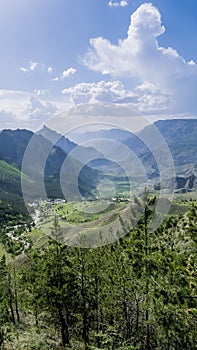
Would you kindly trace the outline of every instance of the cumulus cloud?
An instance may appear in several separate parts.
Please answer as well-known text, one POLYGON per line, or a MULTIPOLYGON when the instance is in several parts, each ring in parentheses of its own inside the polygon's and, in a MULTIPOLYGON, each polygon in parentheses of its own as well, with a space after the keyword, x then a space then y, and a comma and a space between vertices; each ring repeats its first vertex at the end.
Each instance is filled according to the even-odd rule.
POLYGON ((53 72, 53 67, 51 66, 46 67, 44 63, 41 63, 35 62, 31 60, 30 60, 27 65, 26 67, 21 66, 19 69, 21 72, 26 73, 30 71, 34 71, 38 70, 46 72, 52 74, 53 72))
POLYGON ((124 7, 128 6, 128 2, 125 0, 121 0, 123 1, 117 2, 109 1, 108 5, 111 7, 124 7))
POLYGON ((51 102, 45 101, 41 101, 36 95, 32 95, 31 97, 30 95, 29 103, 27 104, 26 111, 29 120, 33 120, 38 121, 41 123, 44 120, 51 118, 57 112, 57 108, 54 103, 53 105, 51 102))
POLYGON ((16 124, 17 118, 17 116, 13 113, 9 111, 7 111, 3 109, 4 110, 0 110, 1 129, 10 128, 14 127, 13 126, 13 120, 16 124))
POLYGON ((37 62, 29 61, 29 69, 33 71, 37 69, 38 65, 38 63, 37 62))
POLYGON ((84 82, 65 89, 61 93, 65 95, 71 99, 69 100, 75 104, 86 103, 109 102, 120 102, 127 98, 128 99, 135 97, 133 93, 126 90, 122 82, 118 81, 106 82, 102 80, 98 82, 92 83, 86 83, 84 82))
POLYGON ((127 106, 131 109, 135 109, 142 113, 157 112, 161 112, 165 111, 166 107, 171 101, 171 96, 161 90, 158 84, 154 84, 150 82, 146 81, 143 84, 139 85, 134 89, 127 89, 121 81, 119 80, 108 82, 102 81, 95 83, 86 83, 84 82, 62 90, 62 94, 67 98, 71 105, 76 106, 83 104, 87 104, 92 105, 102 103, 107 103, 112 104, 123 105, 127 106))
MULTIPOLYGON (((126 38, 123 40, 119 40, 117 45, 112 44, 109 40, 101 37, 90 39, 91 48, 87 53, 84 59, 84 64, 93 71, 113 76, 130 80, 135 87, 142 85, 147 82, 155 86, 157 90, 150 88, 149 93, 144 91, 143 97, 141 102, 149 101, 150 96, 156 96, 158 103, 165 104, 166 100, 166 107, 175 112, 190 111, 191 113, 197 110, 197 100, 195 94, 195 87, 197 83, 197 65, 192 59, 189 63, 182 57, 178 53, 174 48, 168 47, 167 48, 159 46, 158 37, 164 33, 165 29, 161 21, 161 15, 157 8, 150 3, 144 3, 132 14, 126 38), (171 103, 169 104, 169 95, 171 103)), ((138 93, 143 90, 137 89, 138 93)))
POLYGON ((53 69, 50 65, 47 70, 48 73, 53 73, 53 69))
POLYGON ((41 92, 42 91, 37 90, 33 93, 23 92, 25 91, 18 91, 6 90, 0 89, 0 110, 1 128, 17 128, 15 127, 34 129, 34 130, 41 125, 41 124, 54 116, 58 109, 54 102, 46 100, 46 95, 41 92))
POLYGON ((72 67, 71 68, 67 68, 69 69, 63 71, 61 78, 64 79, 69 77, 75 74, 76 73, 76 69, 72 67))
POLYGON ((24 67, 21 67, 19 68, 21 72, 25 73, 29 71, 29 69, 24 67))
POLYGON ((35 71, 38 67, 38 63, 30 60, 27 67, 21 67, 19 68, 21 72, 22 71, 24 73, 31 71, 35 71))
POLYGON ((169 105, 172 101, 170 100, 172 99, 171 95, 166 92, 166 93, 160 89, 159 84, 154 84, 150 82, 146 81, 144 83, 138 86, 135 90, 137 97, 136 103, 136 107, 140 112, 144 113, 165 111, 169 105))
POLYGON ((71 67, 63 71, 63 73, 59 76, 54 77, 52 80, 53 81, 58 81, 63 80, 72 76, 76 73, 77 70, 75 68, 71 67))

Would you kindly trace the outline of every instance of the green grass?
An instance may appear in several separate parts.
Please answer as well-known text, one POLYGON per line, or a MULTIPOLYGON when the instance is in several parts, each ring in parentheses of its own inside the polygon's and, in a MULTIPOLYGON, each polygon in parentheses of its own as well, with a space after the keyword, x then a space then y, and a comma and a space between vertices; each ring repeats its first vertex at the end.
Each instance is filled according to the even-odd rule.
POLYGON ((48 236, 45 234, 44 234, 42 230, 41 231, 38 227, 33 229, 31 230, 33 231, 26 233, 26 237, 31 240, 33 249, 38 249, 42 247, 46 244, 47 244, 48 240, 48 236))
POLYGON ((178 202, 173 202, 170 209, 169 214, 170 215, 183 215, 187 212, 189 208, 189 204, 182 203, 178 202))
MULTIPOLYGON (((120 217, 129 224, 129 220, 131 219, 130 203, 126 202, 112 202, 105 200, 100 200, 90 201, 86 200, 81 202, 69 202, 61 204, 54 204, 44 203, 41 209, 42 213, 42 220, 38 223, 37 227, 26 233, 26 237, 31 240, 34 249, 40 248, 44 246, 48 243, 48 238, 53 235, 51 234, 55 215, 59 218, 59 222, 62 233, 60 239, 63 242, 69 242, 74 240, 76 242, 77 237, 81 237, 86 236, 86 238, 90 244, 94 245, 95 240, 98 239, 100 232, 104 235, 105 239, 111 235, 115 235, 119 231, 121 235, 121 228, 120 217)), ((171 215, 184 215, 194 201, 187 201, 182 194, 181 197, 174 200, 168 214, 171 215)), ((5 248, 0 244, 0 259, 6 252, 5 248)), ((164 202, 168 199, 163 198, 164 202)))
MULTIPOLYGON (((55 215, 57 215, 59 219, 58 221, 61 229, 61 233, 58 239, 65 243, 71 243, 75 244, 77 240, 84 236, 86 236, 89 242, 93 245, 95 239, 98 240, 100 231, 104 232, 105 236, 107 236, 109 231, 114 231, 118 229, 117 222, 118 219, 129 203, 119 203, 100 200, 96 201, 87 201, 75 203, 55 204, 43 214, 43 219, 39 222, 38 227, 42 233, 43 238, 40 238, 41 244, 45 241, 44 237, 52 236, 51 232, 53 225, 55 215)), ((119 221, 118 225, 120 225, 119 221)))
POLYGON ((103 217, 105 214, 120 210, 124 207, 124 203, 111 203, 108 201, 101 200, 99 201, 90 202, 86 201, 77 203, 67 203, 63 204, 55 205, 53 209, 56 214, 62 219, 69 223, 78 223, 91 222, 99 219, 103 217))
POLYGON ((174 195, 174 199, 180 201, 178 202, 183 201, 191 201, 189 202, 196 201, 197 199, 197 192, 193 191, 194 192, 189 192, 181 194, 176 194, 174 195))
POLYGON ((19 179, 21 175, 21 173, 19 169, 12 165, 2 160, 0 160, 0 178, 2 178, 4 179, 5 177, 13 179, 19 179))

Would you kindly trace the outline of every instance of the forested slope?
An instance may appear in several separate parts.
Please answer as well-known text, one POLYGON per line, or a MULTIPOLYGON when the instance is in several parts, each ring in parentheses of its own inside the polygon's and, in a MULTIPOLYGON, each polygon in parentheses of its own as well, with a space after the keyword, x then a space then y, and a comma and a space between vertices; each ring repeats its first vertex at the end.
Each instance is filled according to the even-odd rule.
POLYGON ((102 349, 137 350, 141 349, 192 350, 196 349, 197 315, 197 269, 196 262, 197 252, 196 248, 197 240, 197 205, 191 202, 188 212, 182 216, 178 215, 169 216, 158 230, 154 232, 148 232, 148 223, 154 210, 154 198, 142 203, 142 216, 138 225, 115 243, 94 249, 88 249, 76 248, 63 245, 58 241, 60 229, 56 218, 53 227, 54 239, 50 238, 47 244, 38 249, 32 248, 27 252, 16 257, 12 262, 8 263, 3 257, 0 264, 0 337, 3 349, 102 349))

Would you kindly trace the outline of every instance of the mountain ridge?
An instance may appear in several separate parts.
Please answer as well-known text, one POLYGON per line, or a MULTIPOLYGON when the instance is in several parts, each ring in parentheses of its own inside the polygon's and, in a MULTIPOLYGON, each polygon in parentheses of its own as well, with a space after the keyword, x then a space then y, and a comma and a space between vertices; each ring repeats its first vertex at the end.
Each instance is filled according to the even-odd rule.
MULTIPOLYGON (((124 130, 115 129, 98 131, 90 134, 97 140, 101 135, 106 138, 110 139, 111 149, 106 145, 108 148, 108 154, 112 156, 122 155, 118 145, 121 144, 128 148, 128 155, 133 152, 146 170, 148 179, 154 183, 159 190, 159 171, 154 157, 151 153, 157 146, 157 152, 162 152, 162 145, 155 145, 152 132, 155 127, 170 149, 175 164, 176 176, 176 190, 180 190, 189 191, 197 189, 197 119, 176 119, 174 120, 163 120, 157 121, 151 126, 146 127, 138 133, 134 134, 124 130), (147 140, 149 145, 154 149, 150 151, 143 140, 147 140)), ((61 147, 56 145, 57 139, 52 142, 39 133, 35 134, 31 131, 24 129, 10 130, 12 129, 3 129, 0 134, 0 190, 6 192, 6 185, 10 194, 14 192, 21 197, 20 179, 24 157, 28 146, 34 135, 35 144, 28 164, 26 176, 31 186, 36 177, 39 178, 42 170, 42 162, 47 152, 44 180, 49 197, 64 197, 61 189, 60 180, 60 171, 68 155, 61 147), (30 178, 33 172, 33 180, 30 178), (40 158, 36 158, 38 153, 40 158)), ((79 160, 69 156, 69 163, 65 177, 67 182, 67 186, 71 188, 70 192, 72 192, 72 185, 73 175, 80 167, 79 179, 81 195, 89 196, 96 187, 99 180, 103 176, 96 170, 100 160, 101 169, 111 174, 120 171, 116 165, 109 163, 108 159, 97 158, 95 163, 81 164, 79 160)), ((81 147, 52 130, 45 127, 45 131, 52 133, 54 137, 58 138, 65 146, 65 139, 71 150, 71 154, 75 155, 75 149, 81 147)), ((90 148, 95 157, 106 155, 100 150, 90 148)), ((82 147, 84 154, 88 155, 89 148, 82 147)), ((129 159, 126 155, 122 162, 128 163, 129 159)), ((34 194, 39 197, 39 192, 34 194)), ((105 147, 104 141, 101 146, 105 147)))

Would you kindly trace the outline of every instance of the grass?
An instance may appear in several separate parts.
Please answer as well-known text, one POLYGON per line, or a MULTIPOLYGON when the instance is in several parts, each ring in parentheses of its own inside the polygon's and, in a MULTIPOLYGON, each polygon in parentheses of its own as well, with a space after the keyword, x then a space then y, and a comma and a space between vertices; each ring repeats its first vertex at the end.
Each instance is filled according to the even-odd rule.
POLYGON ((197 201, 197 192, 196 192, 192 191, 194 192, 189 192, 181 194, 176 194, 174 195, 174 199, 180 202, 181 201, 188 201, 192 202, 193 201, 197 201))
MULTIPOLYGON (((77 245, 84 236, 90 246, 97 245, 100 239, 100 233, 104 233, 105 237, 121 229, 119 218, 127 207, 128 203, 111 203, 108 201, 99 200, 101 201, 87 201, 75 203, 55 204, 51 206, 48 210, 44 212, 43 217, 38 226, 41 233, 39 240, 36 241, 41 243, 47 241, 47 236, 52 236, 52 231, 54 216, 57 215, 59 219, 58 221, 62 232, 58 238, 62 243, 64 243, 77 245)), ((36 238, 32 236, 33 242, 36 238)))
MULTIPOLYGON (((98 237, 103 236, 106 242, 112 240, 117 239, 117 234, 121 236, 125 232, 121 222, 125 222, 127 229, 132 227, 131 218, 132 217, 131 210, 132 203, 125 202, 111 202, 106 200, 87 201, 80 202, 69 202, 61 204, 53 204, 51 205, 45 204, 42 209, 43 214, 38 226, 40 230, 33 232, 31 237, 37 248, 47 243, 47 237, 52 235, 52 229, 55 215, 58 217, 61 230, 60 236, 58 237, 63 243, 74 244, 85 236, 85 240, 91 245, 98 244, 100 238, 98 237)), ((187 211, 192 202, 181 201, 176 199, 173 202, 170 208, 169 215, 184 215, 187 211)), ((168 199, 167 198, 163 198, 164 202, 168 199)))
POLYGON ((104 201, 100 201, 90 202, 86 201, 77 203, 70 204, 70 203, 63 205, 57 205, 54 209, 55 213, 61 218, 69 223, 80 223, 89 222, 97 220, 102 217, 103 217, 104 214, 111 212, 115 210, 119 210, 119 209, 124 206, 119 204, 113 203, 108 202, 110 201, 104 201))
MULTIPOLYGON (((121 220, 125 222, 127 227, 132 227, 131 220, 131 214, 130 205, 132 204, 125 201, 119 202, 115 202, 101 199, 93 201, 91 200, 86 200, 79 202, 70 202, 59 204, 44 203, 41 208, 42 218, 39 222, 36 228, 26 234, 27 239, 31 241, 33 249, 41 248, 48 243, 48 237, 52 236, 52 229, 55 215, 58 217, 60 226, 62 233, 60 239, 63 243, 75 242, 83 237, 91 244, 98 243, 100 235, 104 236, 105 241, 112 239, 116 237, 117 231, 121 236, 124 232, 124 229, 121 224, 121 220)), ((169 215, 184 215, 195 200, 190 200, 191 193, 176 196, 170 208, 169 215)), ((0 259, 6 252, 5 248, 0 244, 0 259)), ((167 197, 162 199, 166 201, 167 197)))
POLYGON ((21 173, 19 169, 12 165, 2 160, 0 160, 0 178, 5 178, 16 179, 20 179, 21 175, 21 173))
POLYGON ((173 202, 170 209, 169 214, 172 215, 184 215, 188 210, 189 206, 190 205, 186 203, 174 202, 173 202))
POLYGON ((48 236, 45 234, 44 234, 42 230, 41 231, 38 227, 33 229, 32 230, 32 231, 27 233, 26 236, 29 240, 30 239, 33 245, 33 249, 37 249, 41 248, 47 244, 48 240, 48 236))

